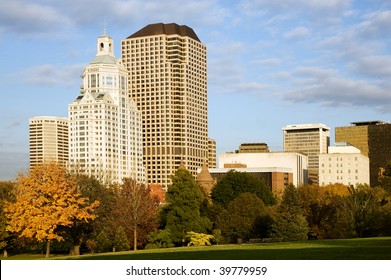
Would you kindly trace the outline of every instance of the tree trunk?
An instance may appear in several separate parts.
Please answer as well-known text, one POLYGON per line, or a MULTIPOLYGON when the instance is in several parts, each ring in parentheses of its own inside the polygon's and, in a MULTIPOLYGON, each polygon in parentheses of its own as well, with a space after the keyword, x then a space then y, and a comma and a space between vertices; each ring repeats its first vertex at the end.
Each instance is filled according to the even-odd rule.
POLYGON ((137 251, 137 224, 134 228, 134 251, 137 251))
POLYGON ((46 258, 49 258, 50 254, 50 240, 47 240, 46 249, 46 258))

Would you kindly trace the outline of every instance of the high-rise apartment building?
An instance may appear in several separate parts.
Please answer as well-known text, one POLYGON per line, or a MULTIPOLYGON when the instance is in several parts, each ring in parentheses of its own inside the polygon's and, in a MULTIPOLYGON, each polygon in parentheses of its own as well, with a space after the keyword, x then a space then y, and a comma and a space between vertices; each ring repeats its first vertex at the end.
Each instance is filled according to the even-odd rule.
POLYGON ((29 129, 30 163, 30 169, 37 165, 47 162, 54 161, 61 165, 66 166, 68 159, 68 119, 64 118, 47 116, 41 116, 37 117, 29 118, 29 129))
POLYGON ((113 40, 105 34, 97 39, 97 55, 85 69, 82 77, 83 81, 80 94, 68 108, 69 118, 69 132, 70 156, 69 167, 79 172, 89 174, 109 182, 120 182, 124 178, 131 178, 139 182, 145 182, 145 173, 142 162, 142 127, 141 114, 137 109, 135 102, 128 95, 128 80, 127 70, 120 60, 115 59, 113 40))
POLYGON ((348 142, 361 150, 361 153, 369 158, 370 166, 370 185, 374 187, 378 185, 379 181, 378 180, 381 172, 391 160, 391 124, 381 121, 364 121, 362 122, 352 122, 350 126, 340 127, 335 127, 335 134, 336 142, 348 142))
POLYGON ((192 29, 183 25, 158 23, 149 25, 143 28, 122 41, 122 60, 127 68, 129 75, 129 94, 135 101, 142 114, 143 130, 144 164, 146 171, 148 184, 160 184, 166 188, 171 182, 170 178, 183 160, 187 169, 195 176, 197 175, 197 168, 201 167, 208 154, 207 74, 206 48, 192 29))
POLYGON ((298 125, 289 125, 283 128, 283 146, 285 152, 297 152, 302 153, 308 156, 308 173, 309 183, 317 185, 319 184, 319 155, 322 154, 327 153, 328 147, 330 143, 330 128, 323 124, 300 124, 298 125))

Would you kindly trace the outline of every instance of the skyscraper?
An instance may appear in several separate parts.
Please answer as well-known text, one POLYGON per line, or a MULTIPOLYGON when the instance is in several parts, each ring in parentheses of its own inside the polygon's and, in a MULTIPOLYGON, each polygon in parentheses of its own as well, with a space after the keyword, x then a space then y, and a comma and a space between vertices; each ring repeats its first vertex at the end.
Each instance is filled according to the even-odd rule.
POLYGON ((196 177, 197 170, 208 156, 207 80, 206 48, 191 28, 183 25, 158 23, 149 25, 143 28, 122 41, 122 60, 127 68, 129 75, 129 96, 135 100, 138 108, 142 113, 143 130, 144 164, 146 171, 148 184, 154 183, 167 187, 170 183, 170 177, 183 161, 187 169, 196 177))
POLYGON ((308 156, 308 174, 309 182, 316 185, 319 183, 318 177, 319 173, 319 154, 327 153, 330 142, 330 128, 323 124, 301 124, 299 125, 289 125, 283 128, 283 146, 285 152, 297 152, 302 153, 308 156))
POLYGON ((97 55, 85 69, 82 77, 83 81, 80 94, 69 107, 69 120, 70 168, 80 172, 93 175, 103 180, 113 182, 120 182, 125 177, 134 179, 139 182, 145 182, 145 174, 142 162, 142 134, 141 113, 137 110, 137 106, 129 96, 127 91, 128 79, 127 71, 121 61, 115 58, 113 48, 113 40, 105 34, 97 39, 97 55))
POLYGON ((374 187, 379 184, 379 177, 382 171, 391 160, 391 124, 378 120, 374 121, 352 122, 350 126, 340 127, 335 127, 335 137, 337 142, 347 142, 360 149, 362 154, 369 157, 370 165, 370 185, 374 187))
POLYGON ((37 165, 47 162, 54 161, 61 165, 65 166, 68 160, 68 119, 64 118, 47 116, 31 117, 29 123, 30 161, 30 169, 37 165))

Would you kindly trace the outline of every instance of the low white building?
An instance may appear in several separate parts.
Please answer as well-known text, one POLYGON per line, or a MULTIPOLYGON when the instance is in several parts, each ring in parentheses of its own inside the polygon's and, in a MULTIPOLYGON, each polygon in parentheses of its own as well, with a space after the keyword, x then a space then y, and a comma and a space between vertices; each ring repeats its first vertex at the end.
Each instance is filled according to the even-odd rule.
POLYGON ((268 169, 278 168, 291 170, 293 177, 293 184, 296 186, 307 183, 308 177, 308 157, 302 154, 293 152, 268 152, 266 153, 225 153, 219 155, 219 168, 230 168, 234 169, 241 168, 270 168, 268 169))
POLYGON ((369 184, 369 158, 362 154, 361 154, 360 150, 346 142, 338 142, 334 146, 330 146, 328 150, 328 154, 323 154, 319 155, 319 161, 320 165, 319 170, 319 174, 320 186, 337 183, 351 186, 355 186, 358 184, 369 184))

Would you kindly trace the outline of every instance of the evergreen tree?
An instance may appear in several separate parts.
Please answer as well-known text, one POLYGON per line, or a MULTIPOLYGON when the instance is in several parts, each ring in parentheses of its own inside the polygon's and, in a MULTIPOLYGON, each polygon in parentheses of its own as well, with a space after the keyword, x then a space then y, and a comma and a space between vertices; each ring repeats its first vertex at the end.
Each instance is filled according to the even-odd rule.
POLYGON ((300 206, 300 200, 298 191, 294 185, 290 184, 285 188, 281 203, 278 209, 277 216, 273 225, 273 237, 281 238, 285 241, 293 241, 306 240, 308 232, 308 224, 303 214, 303 211, 300 206))
POLYGON ((112 242, 109 237, 109 236, 105 230, 102 230, 99 234, 96 239, 96 248, 98 252, 107 252, 111 251, 113 243, 112 242))
POLYGON ((165 216, 161 219, 165 221, 165 229, 170 230, 172 241, 177 245, 182 245, 184 241, 187 232, 191 231, 205 233, 211 228, 211 221, 206 217, 201 217, 200 210, 201 205, 204 200, 203 194, 200 187, 198 186, 190 172, 183 168, 179 168, 171 179, 172 179, 172 183, 169 187, 166 196, 168 204, 162 212, 165 216))
POLYGON ((115 251, 126 251, 130 249, 129 242, 127 238, 126 234, 123 227, 121 226, 120 226, 117 231, 114 240, 114 244, 115 251))

